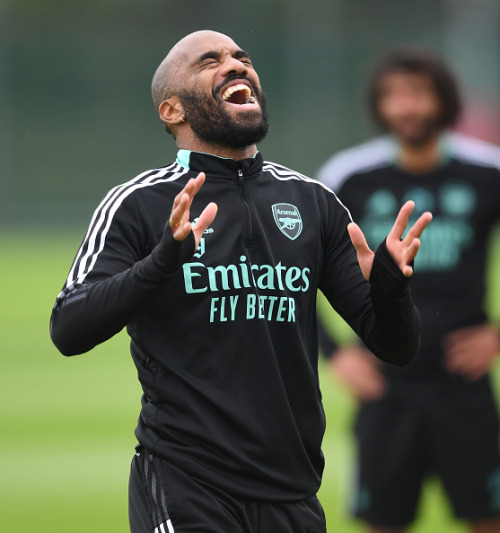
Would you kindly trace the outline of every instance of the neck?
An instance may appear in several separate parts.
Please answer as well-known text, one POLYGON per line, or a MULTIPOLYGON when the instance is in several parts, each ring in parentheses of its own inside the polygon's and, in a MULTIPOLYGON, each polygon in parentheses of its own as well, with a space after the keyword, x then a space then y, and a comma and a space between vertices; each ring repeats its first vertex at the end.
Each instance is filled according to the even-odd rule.
POLYGON ((238 160, 249 158, 254 156, 257 151, 257 146, 253 144, 249 146, 241 148, 234 148, 212 144, 200 140, 194 137, 187 139, 181 139, 177 138, 177 148, 219 156, 220 157, 238 160))
POLYGON ((438 166, 440 161, 439 142, 439 135, 436 134, 424 144, 417 146, 401 141, 401 150, 399 158, 399 164, 406 171, 414 173, 423 173, 428 172, 434 169, 438 166))

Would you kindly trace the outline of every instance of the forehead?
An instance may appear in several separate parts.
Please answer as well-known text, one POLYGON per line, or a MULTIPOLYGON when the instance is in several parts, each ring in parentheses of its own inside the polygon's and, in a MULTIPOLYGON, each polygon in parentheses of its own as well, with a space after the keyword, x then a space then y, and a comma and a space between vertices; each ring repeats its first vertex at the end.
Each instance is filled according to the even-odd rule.
POLYGON ((230 38, 222 34, 213 33, 209 33, 204 35, 195 36, 186 43, 185 52, 189 63, 194 63, 200 59, 205 54, 209 52, 213 52, 218 54, 227 53, 233 54, 241 50, 239 46, 230 38))
POLYGON ((402 89, 409 89, 428 92, 435 92, 435 88, 434 83, 429 74, 425 72, 413 72, 401 70, 395 70, 387 72, 381 76, 378 85, 379 89, 383 91, 402 89))

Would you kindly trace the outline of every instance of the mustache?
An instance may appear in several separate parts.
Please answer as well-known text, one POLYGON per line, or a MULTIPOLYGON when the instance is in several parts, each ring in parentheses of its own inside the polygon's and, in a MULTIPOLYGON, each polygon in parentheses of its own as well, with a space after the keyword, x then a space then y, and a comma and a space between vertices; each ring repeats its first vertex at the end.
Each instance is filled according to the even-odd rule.
POLYGON ((254 82, 247 77, 247 75, 234 73, 235 74, 229 74, 225 79, 225 80, 212 90, 212 94, 215 100, 218 94, 224 85, 234 80, 244 80, 248 82, 252 88, 253 94, 260 102, 261 98, 261 92, 254 82))

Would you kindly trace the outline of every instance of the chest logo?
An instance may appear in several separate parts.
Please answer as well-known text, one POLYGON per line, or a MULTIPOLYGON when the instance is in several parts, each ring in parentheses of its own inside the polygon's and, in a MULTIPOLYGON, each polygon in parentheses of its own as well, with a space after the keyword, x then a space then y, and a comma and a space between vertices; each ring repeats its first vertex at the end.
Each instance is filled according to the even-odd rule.
POLYGON ((302 233, 303 223, 300 213, 297 207, 291 204, 286 203, 272 204, 272 210, 275 222, 282 233, 290 239, 294 240, 302 233))

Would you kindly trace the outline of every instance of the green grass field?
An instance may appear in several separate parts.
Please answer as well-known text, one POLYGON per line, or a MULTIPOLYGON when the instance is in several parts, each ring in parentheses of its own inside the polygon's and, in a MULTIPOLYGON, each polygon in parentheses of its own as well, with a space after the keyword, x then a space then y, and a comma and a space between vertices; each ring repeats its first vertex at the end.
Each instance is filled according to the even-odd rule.
MULTIPOLYGON (((0 233, 2 301, 0 327, 2 343, 2 370, 0 376, 1 411, 0 470, 0 532, 13 533, 22 530, 50 533, 121 533, 128 530, 127 511, 127 483, 129 466, 135 443, 133 432, 139 410, 140 389, 129 353, 127 336, 124 332, 86 355, 70 358, 62 357, 52 345, 48 333, 50 310, 63 282, 81 237, 80 232, 52 235, 41 233, 0 233)), ((326 512, 330 532, 357 533, 362 531, 360 525, 350 522, 347 511, 353 450, 349 430, 354 406, 350 398, 334 384, 322 368, 322 385, 328 427, 324 442, 324 450, 327 466, 320 496, 326 512)), ((419 520, 411 533, 464 532, 464 526, 450 521, 448 508, 437 484, 430 484, 426 489, 419 520)), ((497 286, 493 294, 500 296, 497 286)))

